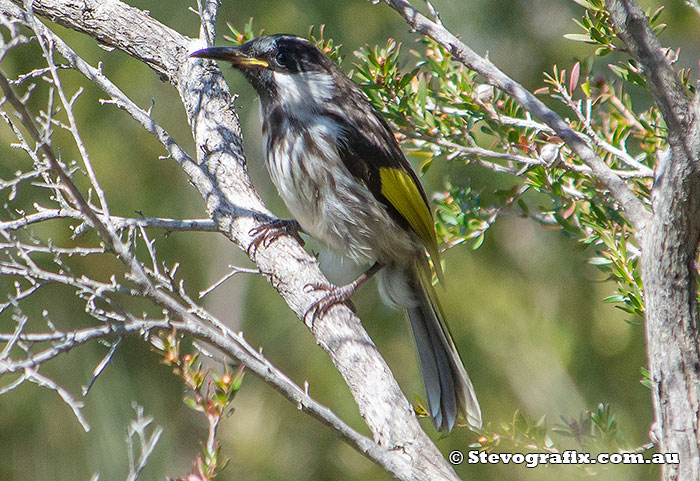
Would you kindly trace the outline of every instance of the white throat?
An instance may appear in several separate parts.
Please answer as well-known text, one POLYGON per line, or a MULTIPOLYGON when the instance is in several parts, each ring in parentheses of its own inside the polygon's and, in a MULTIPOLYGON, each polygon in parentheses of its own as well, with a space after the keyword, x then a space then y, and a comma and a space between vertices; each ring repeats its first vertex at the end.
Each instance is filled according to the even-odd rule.
POLYGON ((280 72, 273 72, 274 79, 280 94, 278 98, 285 110, 299 114, 303 111, 308 110, 313 106, 322 107, 322 104, 331 100, 333 96, 334 87, 332 78, 329 74, 316 72, 302 72, 293 74, 289 74, 280 72))

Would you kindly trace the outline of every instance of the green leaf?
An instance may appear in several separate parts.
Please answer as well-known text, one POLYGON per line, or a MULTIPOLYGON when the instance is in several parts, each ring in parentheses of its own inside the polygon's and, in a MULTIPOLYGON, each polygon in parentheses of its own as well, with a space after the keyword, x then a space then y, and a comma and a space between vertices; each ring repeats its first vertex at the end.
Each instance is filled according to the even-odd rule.
POLYGON ((525 417, 520 410, 516 410, 514 414, 513 425, 517 433, 524 434, 528 432, 528 423, 525 417))
POLYGON ((649 20, 649 24, 653 27, 656 22, 657 22, 661 14, 665 7, 661 6, 650 16, 649 20))
POLYGON ((640 381, 641 384, 649 389, 653 388, 652 387, 652 381, 650 372, 645 368, 643 366, 640 370, 642 375, 642 379, 640 381))
POLYGON ((476 250, 481 247, 484 241, 485 237, 485 233, 483 231, 476 239, 472 247, 473 250, 476 250))
POLYGON ((580 42, 582 42, 592 44, 598 43, 594 41, 589 35, 579 34, 566 34, 562 36, 569 40, 580 42))
POLYGON ((419 73, 421 67, 417 67, 407 74, 404 74, 400 79, 397 85, 398 90, 403 90, 414 77, 419 73))
POLYGON ((626 300, 624 296, 620 295, 612 295, 605 298, 604 297, 604 302, 609 303, 622 303, 626 300))

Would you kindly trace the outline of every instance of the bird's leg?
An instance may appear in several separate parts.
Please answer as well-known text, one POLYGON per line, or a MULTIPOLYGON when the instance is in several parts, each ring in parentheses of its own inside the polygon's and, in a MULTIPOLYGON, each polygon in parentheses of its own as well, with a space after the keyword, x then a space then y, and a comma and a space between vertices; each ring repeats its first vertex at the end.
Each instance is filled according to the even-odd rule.
MULTIPOLYGON (((312 326, 315 319, 322 317, 334 305, 348 301, 351 296, 358 287, 378 272, 385 265, 379 262, 375 262, 367 271, 359 276, 353 281, 343 286, 332 286, 325 284, 307 284, 306 288, 310 291, 321 290, 327 291, 325 295, 311 305, 305 314, 304 320, 310 316, 312 326)), ((350 303, 349 307, 355 312, 355 308, 350 303)))
POLYGON ((247 250, 248 255, 252 256, 260 246, 267 247, 275 240, 281 236, 286 235, 292 235, 303 247, 305 243, 299 234, 303 230, 299 223, 293 219, 276 219, 271 221, 263 223, 259 226, 254 228, 249 231, 249 235, 253 236, 253 239, 247 250))

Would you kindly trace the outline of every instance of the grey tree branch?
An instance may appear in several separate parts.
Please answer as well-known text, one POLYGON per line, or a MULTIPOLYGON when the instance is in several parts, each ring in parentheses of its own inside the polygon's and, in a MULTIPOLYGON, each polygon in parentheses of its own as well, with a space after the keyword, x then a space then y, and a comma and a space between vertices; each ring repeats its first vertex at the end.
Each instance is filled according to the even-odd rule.
POLYGON ((428 18, 422 14, 406 0, 380 0, 398 12, 412 28, 415 32, 430 37, 450 52, 454 59, 482 75, 488 83, 510 95, 536 118, 553 129, 556 133, 590 168, 592 172, 610 191, 623 208, 628 218, 637 231, 642 231, 650 216, 643 204, 626 184, 591 148, 587 142, 558 115, 526 89, 505 74, 487 59, 477 54, 443 26, 428 18))
POLYGON ((670 131, 682 131, 689 125, 690 117, 690 100, 687 93, 665 54, 659 41, 649 26, 646 16, 636 0, 607 0, 607 7, 613 21, 619 30, 619 36, 624 42, 632 56, 640 63, 643 73, 649 84, 650 91, 662 113, 670 131))
POLYGON ((652 399, 656 421, 655 435, 661 452, 677 452, 680 456, 680 465, 663 465, 662 476, 665 481, 700 479, 700 427, 698 417, 700 410, 700 349, 698 329, 697 249, 700 238, 700 170, 697 165, 700 154, 700 117, 698 96, 692 101, 673 69, 638 3, 632 0, 607 0, 607 8, 625 46, 641 67, 651 93, 667 124, 669 149, 657 166, 652 197, 653 218, 644 232, 637 234, 642 248, 642 272, 646 309, 646 334, 649 369, 652 381, 652 399))
MULTIPOLYGON (((118 1, 105 2, 90 0, 37 0, 32 3, 34 12, 60 24, 89 34, 104 44, 119 48, 152 67, 178 89, 192 127, 196 145, 197 160, 173 155, 205 200, 207 209, 220 231, 246 251, 252 240, 250 230, 272 217, 255 192, 247 175, 236 114, 231 107, 231 96, 218 68, 211 64, 187 59, 189 40, 155 21, 143 13, 118 1)), ((386 364, 352 312, 344 306, 336 306, 312 330, 319 344, 328 354, 346 381, 376 441, 368 443, 344 434, 342 426, 334 422, 333 427, 354 447, 382 466, 399 479, 413 480, 436 479, 457 479, 453 470, 420 427, 410 405, 401 392, 386 364)), ((314 260, 292 238, 282 238, 268 246, 261 246, 253 255, 254 262, 300 318, 320 294, 305 291, 306 284, 326 282, 314 260)), ((179 322, 187 323, 190 334, 197 335, 194 328, 204 329, 204 324, 191 325, 198 319, 169 295, 154 286, 148 275, 123 247, 112 238, 112 246, 130 271, 141 292, 169 312, 179 322)), ((10 14, 16 7, 6 0, 0 0, 0 11, 10 14)), ((101 230, 101 219, 96 215, 91 217, 101 236, 111 236, 112 232, 101 230)), ((216 340, 212 330, 198 336, 209 342, 216 340)), ((106 91, 107 84, 94 74, 91 79, 106 91)), ((228 345, 225 350, 238 359, 240 352, 228 345)), ((145 118, 141 125, 153 127, 152 120, 145 118)), ((328 421, 328 417, 312 411, 315 417, 328 421)), ((123 101, 118 94, 109 93, 116 102, 123 101)), ((264 368, 257 372, 264 377, 264 368)), ((205 6, 202 11, 212 11, 205 6)))
MULTIPOLYGON (((161 229, 167 232, 188 231, 217 232, 218 230, 216 223, 210 219, 184 219, 150 218, 146 217, 138 218, 132 218, 115 216, 111 216, 110 219, 116 230, 132 227, 144 227, 161 229)), ((78 210, 68 208, 64 209, 42 209, 35 213, 25 215, 13 220, 0 222, 0 230, 17 230, 38 223, 56 219, 71 219, 82 220, 82 215, 78 210)))

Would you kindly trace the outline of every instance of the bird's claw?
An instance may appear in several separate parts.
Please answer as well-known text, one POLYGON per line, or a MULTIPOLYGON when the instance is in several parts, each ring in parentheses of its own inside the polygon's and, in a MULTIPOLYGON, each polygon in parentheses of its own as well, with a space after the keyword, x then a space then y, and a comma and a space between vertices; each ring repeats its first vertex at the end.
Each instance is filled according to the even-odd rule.
POLYGON ((247 250, 249 257, 255 254, 257 250, 261 245, 266 248, 279 237, 286 235, 292 235, 303 247, 305 243, 299 234, 302 229, 297 220, 280 219, 276 219, 272 221, 264 223, 250 230, 249 235, 254 237, 247 250))
POLYGON ((353 313, 357 313, 354 305, 349 299, 354 291, 354 286, 350 285, 340 286, 340 287, 322 283, 310 283, 305 286, 305 292, 326 291, 323 296, 312 304, 306 312, 304 316, 304 321, 309 320, 310 327, 313 327, 315 320, 324 316, 331 307, 338 304, 344 304, 351 309, 353 313))

